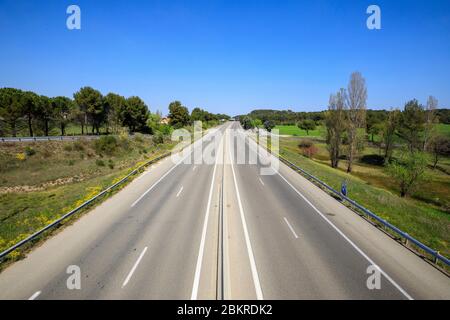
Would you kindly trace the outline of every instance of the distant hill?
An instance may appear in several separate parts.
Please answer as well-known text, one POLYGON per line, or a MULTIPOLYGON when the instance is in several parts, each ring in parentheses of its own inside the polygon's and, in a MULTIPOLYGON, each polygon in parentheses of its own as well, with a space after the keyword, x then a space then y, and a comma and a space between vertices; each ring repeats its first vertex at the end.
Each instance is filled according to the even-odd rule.
MULTIPOLYGON (((248 116, 254 119, 259 119, 263 121, 270 120, 278 124, 290 125, 294 125, 298 122, 304 119, 309 119, 313 120, 317 122, 325 119, 325 111, 313 112, 297 112, 290 110, 257 109, 256 109, 247 114, 248 116)), ((445 108, 441 108, 436 110, 437 115, 440 123, 450 124, 450 109, 445 108)), ((367 113, 378 114, 387 113, 387 110, 373 110, 369 109, 367 113)), ((245 115, 240 115, 235 118, 239 118, 245 115)))

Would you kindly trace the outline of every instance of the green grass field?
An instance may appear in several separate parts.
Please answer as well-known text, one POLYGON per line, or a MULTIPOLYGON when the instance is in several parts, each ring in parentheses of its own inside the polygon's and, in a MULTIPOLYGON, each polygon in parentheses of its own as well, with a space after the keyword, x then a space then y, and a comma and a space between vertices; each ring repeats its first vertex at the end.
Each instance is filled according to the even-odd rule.
POLYGON ((437 133, 444 135, 448 137, 450 137, 450 124, 438 124, 437 123, 436 128, 437 133))
POLYGON ((309 136, 311 137, 321 137, 325 136, 325 129, 323 126, 319 126, 314 130, 309 131, 309 135, 308 135, 306 131, 299 128, 299 127, 291 125, 280 125, 273 128, 279 130, 279 134, 282 135, 289 135, 303 137, 309 136))

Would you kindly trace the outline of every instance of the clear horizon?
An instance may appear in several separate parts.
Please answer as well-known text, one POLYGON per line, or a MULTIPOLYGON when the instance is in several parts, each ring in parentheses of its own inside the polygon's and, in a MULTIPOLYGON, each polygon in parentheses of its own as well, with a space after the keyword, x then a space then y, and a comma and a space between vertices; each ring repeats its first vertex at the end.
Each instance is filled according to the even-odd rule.
POLYGON ((326 108, 330 94, 347 85, 351 72, 360 71, 366 79, 368 90, 368 109, 402 108, 407 101, 415 98, 425 105, 428 95, 438 98, 440 108, 450 108, 450 91, 448 85, 450 70, 450 1, 376 1, 381 8, 382 30, 368 30, 366 25, 368 1, 316 1, 309 3, 268 1, 263 3, 255 1, 198 1, 194 3, 178 1, 140 1, 112 3, 106 1, 46 2, 2 0, 0 4, 0 33, 3 43, 0 53, 0 87, 13 87, 50 96, 64 95, 69 97, 82 86, 91 86, 105 94, 113 92, 126 96, 137 95, 144 100, 152 112, 159 110, 166 114, 168 103, 178 99, 191 110, 196 106, 215 113, 244 114, 256 109, 266 109, 302 111, 320 111, 326 108), (68 30, 66 26, 67 8, 71 3, 81 7, 81 30, 68 30))

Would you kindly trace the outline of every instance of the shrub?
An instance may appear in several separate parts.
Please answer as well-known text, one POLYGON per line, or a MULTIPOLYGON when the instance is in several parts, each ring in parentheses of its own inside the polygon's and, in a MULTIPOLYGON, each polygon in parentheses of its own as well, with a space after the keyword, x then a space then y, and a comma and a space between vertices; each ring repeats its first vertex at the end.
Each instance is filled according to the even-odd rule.
POLYGON ((304 148, 308 148, 312 146, 313 144, 313 142, 309 139, 301 139, 298 145, 298 147, 302 149, 304 148))
POLYGON ((104 153, 109 154, 113 154, 116 149, 118 145, 117 139, 113 136, 103 136, 101 137, 95 141, 94 146, 95 149, 98 154, 104 153))
POLYGON ((166 136, 171 134, 173 130, 173 129, 170 125, 166 125, 164 124, 160 126, 160 131, 163 135, 167 135, 166 136))
POLYGON ((315 156, 318 152, 318 150, 316 146, 314 145, 309 146, 311 147, 303 148, 302 151, 303 155, 309 158, 311 158, 315 156))
POLYGON ((298 145, 301 150, 303 156, 304 155, 306 157, 311 158, 318 153, 318 149, 310 139, 302 139, 298 145))
POLYGON ((68 163, 69 166, 73 166, 75 163, 75 161, 73 160, 69 160, 68 163))
POLYGON ((152 140, 154 144, 162 144, 164 141, 164 136, 161 132, 157 132, 153 135, 152 140))
POLYGON ((113 163, 112 159, 109 159, 108 163, 108 167, 111 169, 114 169, 114 161, 113 163))
POLYGON ((101 167, 105 166, 105 164, 103 160, 99 159, 97 159, 95 163, 96 163, 97 166, 101 166, 101 167))
POLYGON ((25 153, 27 156, 31 156, 35 154, 36 154, 36 152, 32 147, 28 146, 25 149, 25 153))
POLYGON ((400 161, 394 161, 386 167, 386 172, 390 175, 400 188, 400 193, 401 197, 404 197, 412 192, 420 183, 426 179, 427 156, 424 153, 418 152, 409 153, 409 152, 403 155, 403 159, 400 161))
POLYGON ((24 153, 20 153, 16 154, 16 159, 20 161, 25 161, 26 159, 26 154, 24 153))

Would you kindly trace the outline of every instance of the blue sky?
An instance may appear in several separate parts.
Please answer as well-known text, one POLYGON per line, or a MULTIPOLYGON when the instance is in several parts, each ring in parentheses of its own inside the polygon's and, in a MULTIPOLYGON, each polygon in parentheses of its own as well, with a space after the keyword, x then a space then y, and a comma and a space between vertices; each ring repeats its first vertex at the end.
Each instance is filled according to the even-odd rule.
POLYGON ((415 98, 424 103, 430 93, 438 98, 441 106, 450 108, 450 0, 406 1, 402 0, 380 1, 321 0, 307 1, 217 1, 213 0, 197 1, 146 1, 60 0, 46 1, 0 0, 0 87, 8 86, 34 91, 50 96, 63 95, 70 96, 82 86, 89 85, 104 93, 116 92, 126 96, 137 95, 144 99, 152 112, 158 109, 166 113, 169 102, 177 99, 190 108, 198 106, 214 112, 241 114, 256 108, 292 109, 298 111, 326 109, 329 94, 346 85, 351 72, 358 70, 366 78, 369 96, 368 105, 372 108, 402 107, 408 99, 415 98), (379 4, 382 14, 382 30, 371 31, 366 28, 366 8, 371 4, 379 4), (81 30, 70 31, 66 27, 66 9, 72 3, 81 7, 81 30))

